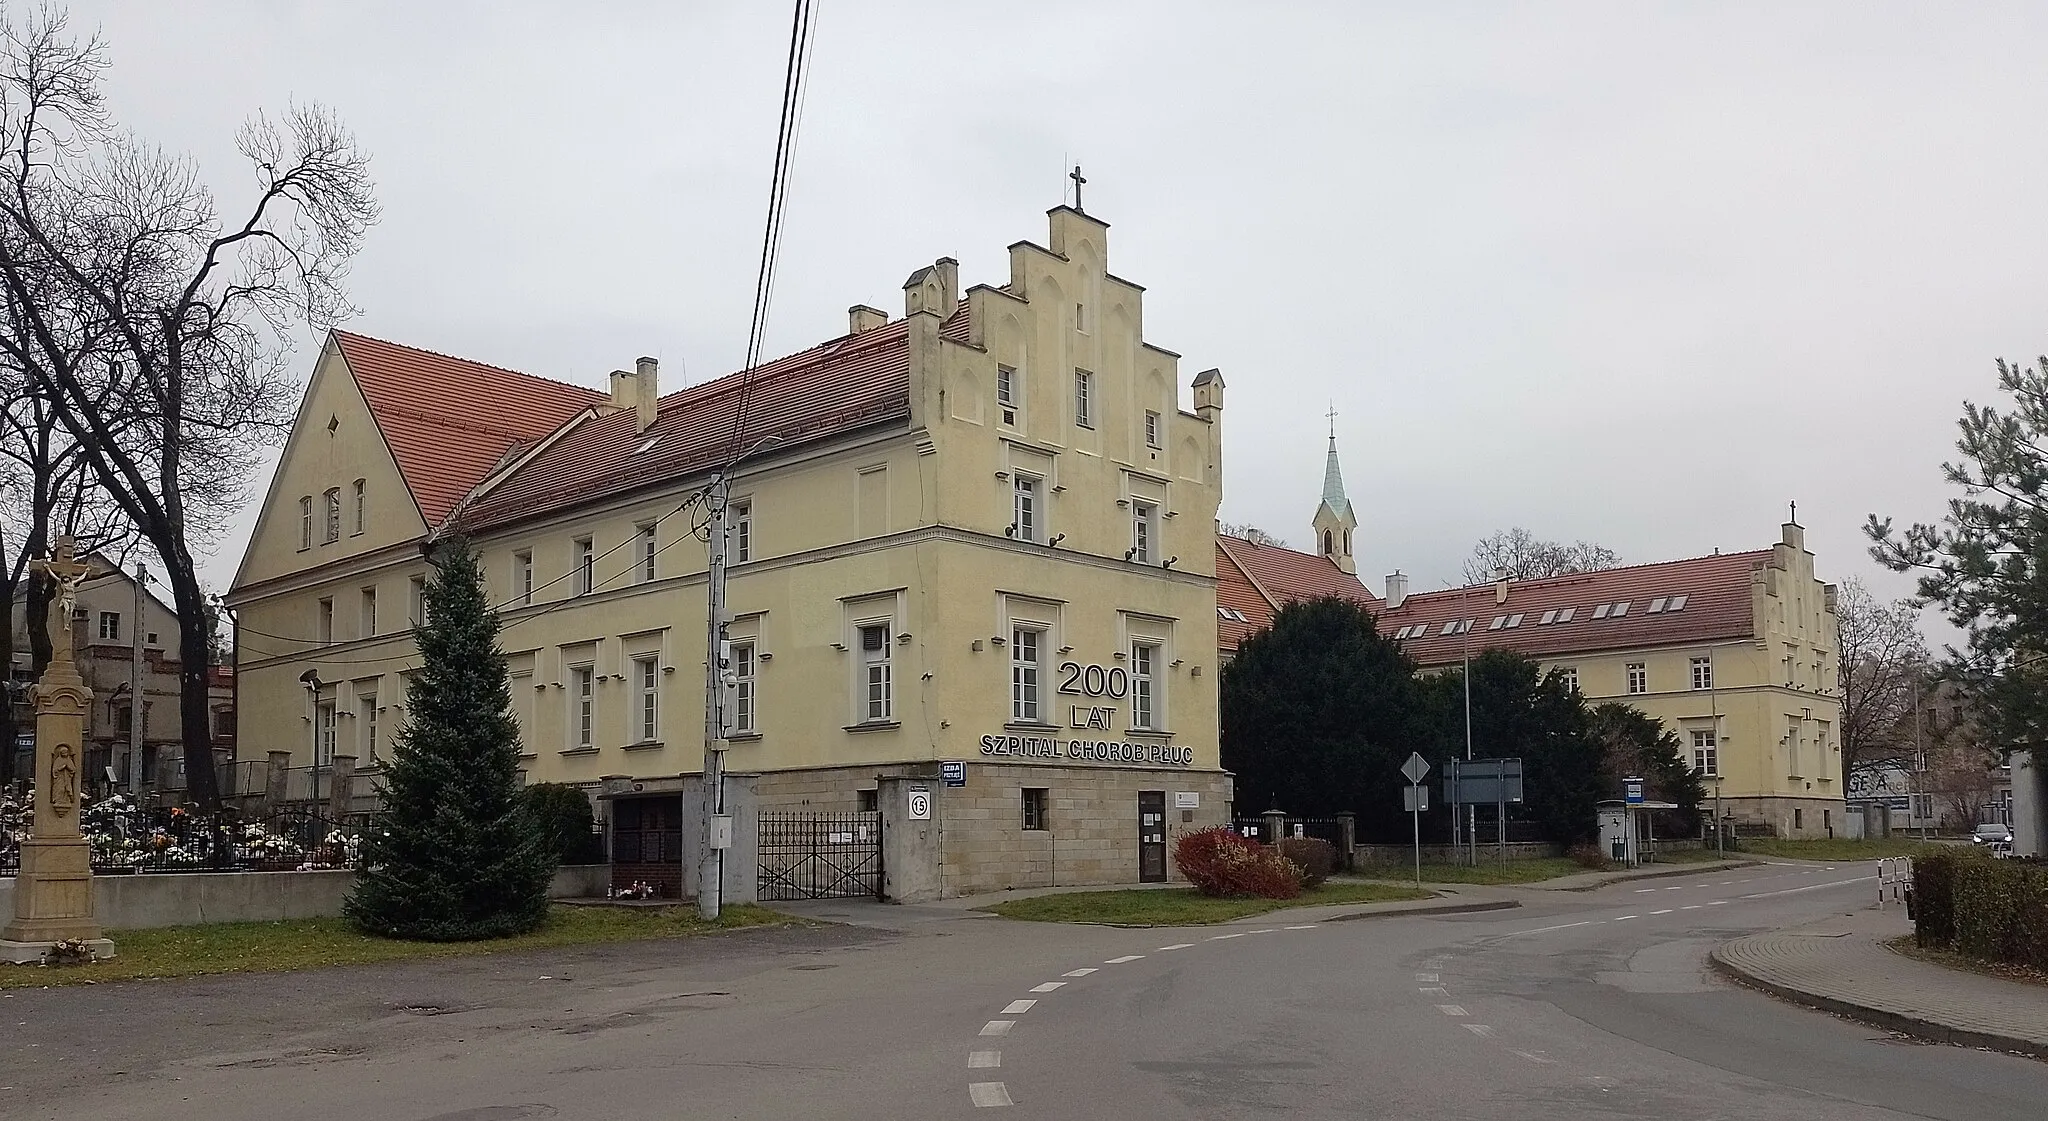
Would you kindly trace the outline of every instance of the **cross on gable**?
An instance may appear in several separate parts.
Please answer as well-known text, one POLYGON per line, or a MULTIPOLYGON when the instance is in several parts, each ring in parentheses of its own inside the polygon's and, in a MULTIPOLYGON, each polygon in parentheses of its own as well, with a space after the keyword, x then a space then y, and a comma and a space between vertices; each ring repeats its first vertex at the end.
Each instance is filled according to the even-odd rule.
POLYGON ((1081 166, 1076 164, 1068 177, 1074 182, 1074 208, 1078 211, 1084 209, 1082 203, 1082 187, 1087 181, 1083 175, 1081 166))

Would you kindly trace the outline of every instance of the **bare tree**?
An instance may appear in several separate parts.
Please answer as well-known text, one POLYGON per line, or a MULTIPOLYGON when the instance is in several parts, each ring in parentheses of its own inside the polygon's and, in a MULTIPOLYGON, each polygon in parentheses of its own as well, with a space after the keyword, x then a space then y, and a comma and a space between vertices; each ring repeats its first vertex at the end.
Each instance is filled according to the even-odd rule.
POLYGON ((1256 545, 1265 545, 1287 547, 1286 542, 1277 536, 1249 523, 1220 523, 1219 534, 1247 540, 1256 545))
POLYGON ((1916 689, 1924 692, 1928 653, 1917 612, 1909 600, 1878 601, 1861 581, 1851 577, 1838 584, 1837 611, 1840 638, 1839 673, 1842 707, 1839 730, 1844 773, 1898 761, 1914 753, 1913 717, 1916 689))
POLYGON ((101 90, 108 59, 101 40, 69 35, 62 14, 46 12, 0 25, 0 285, 20 317, 0 350, 52 399, 58 421, 77 444, 93 478, 158 556, 180 620, 181 731, 190 796, 204 808, 219 804, 207 702, 210 645, 193 550, 214 541, 228 513, 239 506, 262 446, 283 434, 295 399, 288 332, 301 323, 323 328, 352 312, 342 292, 348 264, 377 213, 364 153, 332 113, 317 104, 293 107, 280 121, 257 115, 238 134, 238 147, 254 169, 255 198, 239 221, 225 223, 193 165, 111 128, 101 90))
POLYGON ((1569 544, 1538 539, 1522 526, 1494 533, 1477 543, 1464 565, 1464 576, 1468 583, 1475 584, 1493 581, 1501 571, 1514 580, 1538 579, 1614 568, 1621 563, 1619 555, 1607 547, 1584 541, 1569 544))

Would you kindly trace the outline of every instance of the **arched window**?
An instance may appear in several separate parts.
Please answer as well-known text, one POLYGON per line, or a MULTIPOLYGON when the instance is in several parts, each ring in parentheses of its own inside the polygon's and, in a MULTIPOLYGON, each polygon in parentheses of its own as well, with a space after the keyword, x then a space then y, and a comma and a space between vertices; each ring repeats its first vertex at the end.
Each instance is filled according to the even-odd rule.
POLYGON ((353 534, 360 534, 364 532, 365 526, 365 502, 366 480, 362 479, 356 479, 353 486, 354 520, 353 534))
POLYGON ((331 488, 324 493, 325 524, 324 543, 336 542, 340 536, 341 504, 339 488, 331 488))
POLYGON ((1323 536, 1323 552, 1327 556, 1332 554, 1332 536, 1330 531, 1325 530, 1323 536))
POLYGON ((1352 547, 1351 542, 1351 531, 1347 529, 1344 533, 1343 538, 1343 542, 1344 552, 1348 555, 1351 551, 1352 547))

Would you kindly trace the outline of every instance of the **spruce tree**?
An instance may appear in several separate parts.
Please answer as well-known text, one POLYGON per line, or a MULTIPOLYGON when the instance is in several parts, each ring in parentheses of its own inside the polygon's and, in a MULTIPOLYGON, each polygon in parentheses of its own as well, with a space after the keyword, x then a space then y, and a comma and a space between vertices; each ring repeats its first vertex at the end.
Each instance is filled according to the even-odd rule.
POLYGON ((424 663, 407 684, 407 722, 394 738, 392 760, 380 784, 384 825, 364 841, 364 868, 345 904, 345 914, 365 932, 396 938, 449 941, 502 937, 536 929, 547 918, 547 889, 555 864, 519 793, 517 727, 509 713, 510 697, 506 663, 497 643, 498 619, 487 599, 477 558, 463 539, 438 544, 425 591, 426 621, 413 631, 424 663))

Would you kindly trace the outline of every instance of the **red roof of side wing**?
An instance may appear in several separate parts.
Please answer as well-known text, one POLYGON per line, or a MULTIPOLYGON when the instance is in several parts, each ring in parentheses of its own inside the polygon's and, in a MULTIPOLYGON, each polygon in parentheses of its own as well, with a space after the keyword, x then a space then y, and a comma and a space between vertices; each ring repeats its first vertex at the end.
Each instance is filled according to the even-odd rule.
POLYGON ((439 526, 456 504, 515 450, 537 442, 584 409, 609 399, 594 390, 342 331, 332 333, 430 530, 439 526))
POLYGON ((1218 535, 1216 546, 1217 593, 1219 648, 1232 651, 1246 636, 1269 627, 1279 604, 1331 595, 1351 599, 1378 610, 1380 601, 1354 575, 1343 571, 1327 558, 1271 544, 1257 544, 1242 538, 1218 535))

